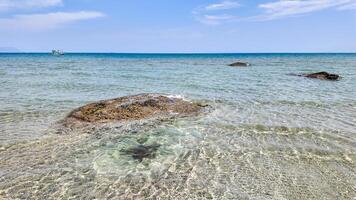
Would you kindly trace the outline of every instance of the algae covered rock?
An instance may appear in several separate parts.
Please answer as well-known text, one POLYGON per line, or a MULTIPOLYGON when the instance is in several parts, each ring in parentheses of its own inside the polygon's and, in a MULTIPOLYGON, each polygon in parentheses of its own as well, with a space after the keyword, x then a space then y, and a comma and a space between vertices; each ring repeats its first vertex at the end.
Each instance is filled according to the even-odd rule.
POLYGON ((179 116, 187 116, 199 113, 205 105, 200 104, 187 101, 180 98, 172 97, 159 94, 141 94, 139 95, 127 96, 113 99, 100 101, 83 106, 72 111, 63 121, 64 126, 69 127, 82 127, 93 124, 108 123, 112 122, 137 120, 153 118, 169 118, 179 116))

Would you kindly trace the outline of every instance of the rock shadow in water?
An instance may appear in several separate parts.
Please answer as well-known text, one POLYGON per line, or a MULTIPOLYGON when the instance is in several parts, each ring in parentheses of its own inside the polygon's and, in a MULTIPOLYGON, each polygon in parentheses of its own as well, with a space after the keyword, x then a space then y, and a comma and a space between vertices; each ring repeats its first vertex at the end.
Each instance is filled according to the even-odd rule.
POLYGON ((151 159, 155 158, 157 150, 158 150, 161 145, 159 144, 148 145, 144 145, 140 144, 140 145, 128 149, 122 150, 120 151, 124 154, 126 154, 132 156, 132 158, 139 161, 140 162, 142 162, 144 158, 148 158, 151 159))

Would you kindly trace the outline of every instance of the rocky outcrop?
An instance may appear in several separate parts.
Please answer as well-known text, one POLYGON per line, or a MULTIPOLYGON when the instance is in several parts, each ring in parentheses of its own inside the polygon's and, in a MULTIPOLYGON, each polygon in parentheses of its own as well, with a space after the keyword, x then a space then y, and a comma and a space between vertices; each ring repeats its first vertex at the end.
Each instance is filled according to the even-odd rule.
POLYGON ((93 124, 108 123, 112 122, 125 121, 138 120, 152 118, 169 118, 179 116, 184 116, 193 115, 199 113, 205 106, 200 104, 187 101, 180 98, 170 97, 159 94, 141 94, 139 95, 129 96, 108 100, 101 101, 89 104, 72 111, 63 121, 64 126, 69 128, 82 127, 93 124))
POLYGON ((229 66, 238 67, 243 67, 250 66, 250 64, 245 62, 234 62, 236 63, 229 64, 229 66))
POLYGON ((336 74, 331 74, 327 72, 317 72, 319 73, 305 74, 302 76, 309 78, 314 78, 322 80, 331 80, 335 81, 340 79, 340 76, 336 74))

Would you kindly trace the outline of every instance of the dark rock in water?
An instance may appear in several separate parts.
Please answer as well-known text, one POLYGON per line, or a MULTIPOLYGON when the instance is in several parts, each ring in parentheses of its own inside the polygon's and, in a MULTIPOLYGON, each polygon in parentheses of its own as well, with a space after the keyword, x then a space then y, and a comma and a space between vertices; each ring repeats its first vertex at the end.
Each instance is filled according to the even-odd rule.
POLYGON ((234 62, 236 63, 229 64, 229 66, 238 67, 243 67, 250 66, 250 64, 245 62, 234 62))
POLYGON ((203 105, 186 101, 180 98, 170 97, 158 94, 139 94, 141 95, 128 96, 89 104, 74 110, 63 120, 63 124, 67 127, 72 128, 78 128, 93 124, 135 120, 154 118, 168 118, 178 116, 184 116, 196 114, 203 109, 203 105))
POLYGON ((313 78, 323 80, 331 80, 335 81, 340 79, 341 77, 338 75, 334 74, 330 74, 326 72, 317 72, 319 73, 305 74, 297 74, 291 73, 287 75, 296 76, 305 77, 309 78, 313 78))
POLYGON ((309 78, 314 78, 324 80, 339 80, 340 78, 340 76, 336 74, 330 74, 326 72, 317 72, 319 73, 305 74, 302 76, 309 78))
POLYGON ((122 150, 123 153, 127 154, 132 156, 132 158, 137 160, 141 163, 144 158, 149 158, 151 159, 155 157, 156 156, 155 152, 157 151, 160 146, 159 144, 155 144, 153 145, 147 145, 149 146, 143 145, 139 145, 135 147, 126 150, 122 150))

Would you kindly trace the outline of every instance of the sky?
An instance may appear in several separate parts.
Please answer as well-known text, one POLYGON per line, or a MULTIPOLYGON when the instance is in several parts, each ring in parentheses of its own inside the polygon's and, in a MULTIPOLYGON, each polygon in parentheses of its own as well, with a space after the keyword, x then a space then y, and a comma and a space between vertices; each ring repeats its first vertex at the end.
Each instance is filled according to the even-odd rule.
POLYGON ((262 52, 356 52, 356 0, 205 0, 191 0, 187 1, 179 0, 99 0, 0 0, 0 51, 48 52, 54 49, 60 49, 66 52, 170 53, 239 53, 262 52))

